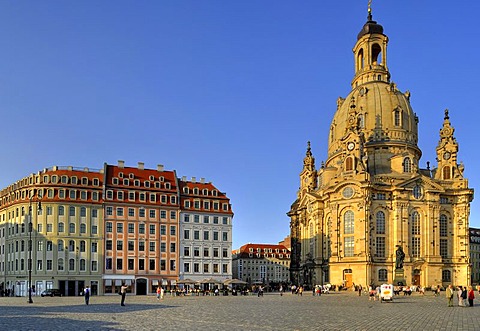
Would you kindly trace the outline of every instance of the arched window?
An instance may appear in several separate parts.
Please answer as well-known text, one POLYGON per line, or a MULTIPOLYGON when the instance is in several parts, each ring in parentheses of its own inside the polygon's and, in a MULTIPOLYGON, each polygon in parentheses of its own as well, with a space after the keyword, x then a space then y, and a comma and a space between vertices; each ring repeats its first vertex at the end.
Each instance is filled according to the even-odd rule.
POLYGON ((421 230, 420 219, 420 215, 418 212, 414 211, 411 215, 411 221, 410 219, 411 225, 411 255, 414 257, 420 257, 420 242, 421 238, 420 236, 421 230))
POLYGON ((451 179, 451 170, 450 166, 445 166, 443 169, 443 178, 444 180, 448 180, 451 179))
POLYGON ((59 206, 58 209, 59 216, 64 216, 65 212, 64 210, 64 206, 59 206))
POLYGON ((86 224, 82 223, 81 225, 80 223, 80 233, 86 233, 86 224))
POLYGON ((451 280, 451 274, 450 270, 442 270, 442 281, 445 282, 450 282, 451 280))
POLYGON ((83 240, 81 240, 80 243, 80 252, 85 252, 86 250, 86 242, 83 240))
POLYGON ((382 62, 382 54, 381 56, 382 51, 381 47, 377 44, 373 44, 372 47, 372 64, 376 64, 374 63, 381 64, 382 62))
POLYGON ((362 70, 364 67, 364 54, 363 49, 360 49, 358 53, 357 60, 357 68, 358 70, 362 70))
POLYGON ((353 169, 353 158, 351 157, 347 157, 346 159, 345 170, 348 171, 352 171, 353 169))
POLYGON ((399 127, 401 126, 401 115, 400 110, 396 109, 395 109, 393 113, 394 119, 394 126, 399 127))
POLYGON ((75 242, 74 240, 70 240, 69 243, 69 252, 74 252, 75 250, 75 242))
POLYGON ((344 234, 354 234, 354 213, 351 211, 347 211, 344 215, 344 234))
POLYGON ((75 216, 75 208, 74 206, 70 206, 69 209, 69 216, 75 216))
POLYGON ((63 240, 59 240, 57 246, 58 244, 58 251, 64 251, 64 244, 63 240))
POLYGON ((75 233, 75 223, 69 223, 69 233, 75 233))
POLYGON ((381 281, 386 281, 388 280, 387 275, 387 269, 379 269, 378 272, 378 280, 381 281))
POLYGON ((448 220, 446 215, 442 214, 443 215, 440 215, 439 223, 440 227, 440 237, 446 237, 448 232, 448 220))
POLYGON ((382 211, 380 211, 376 213, 376 234, 385 234, 385 213, 382 211))
POLYGON ((411 166, 411 161, 409 157, 407 157, 404 159, 403 166, 403 172, 406 173, 410 173, 412 171, 411 166))
POLYGON ((420 235, 420 215, 418 212, 414 211, 411 216, 411 225, 412 223, 411 234, 414 235, 420 235))
POLYGON ((84 259, 80 259, 80 271, 85 271, 86 269, 86 260, 84 259))
POLYGON ((73 259, 69 259, 69 269, 70 271, 74 271, 75 269, 75 259, 71 258, 73 259))
POLYGON ((315 255, 314 248, 315 238, 315 234, 314 227, 313 223, 310 223, 309 228, 309 235, 310 239, 309 246, 310 246, 309 248, 311 256, 314 257, 315 255))

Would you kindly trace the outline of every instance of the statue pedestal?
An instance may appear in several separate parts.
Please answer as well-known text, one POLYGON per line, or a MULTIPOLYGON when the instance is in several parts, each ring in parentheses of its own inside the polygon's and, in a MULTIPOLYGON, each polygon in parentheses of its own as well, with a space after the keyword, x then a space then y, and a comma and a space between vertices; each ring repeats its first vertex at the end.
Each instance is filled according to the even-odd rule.
POLYGON ((394 274, 394 276, 393 285, 398 286, 406 286, 406 281, 404 276, 404 272, 403 268, 401 269, 395 269, 394 274))

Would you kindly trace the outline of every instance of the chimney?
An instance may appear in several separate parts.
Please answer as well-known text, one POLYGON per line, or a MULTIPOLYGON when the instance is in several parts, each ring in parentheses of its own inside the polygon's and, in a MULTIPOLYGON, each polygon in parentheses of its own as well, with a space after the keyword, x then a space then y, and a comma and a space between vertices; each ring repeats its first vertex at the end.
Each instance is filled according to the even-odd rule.
POLYGON ((182 179, 180 179, 184 182, 188 181, 187 180, 186 176, 182 176, 182 179))
POLYGON ((164 170, 164 165, 158 164, 157 167, 157 171, 159 172, 163 172, 164 170))
POLYGON ((203 185, 205 182, 205 178, 201 178, 200 181, 203 185))
POLYGON ((196 177, 192 177, 191 182, 194 183, 196 182, 196 177))
POLYGON ((118 168, 122 168, 123 169, 125 165, 125 162, 122 160, 118 160, 118 168))
POLYGON ((144 170, 144 163, 142 162, 138 162, 138 169, 140 170, 144 170))

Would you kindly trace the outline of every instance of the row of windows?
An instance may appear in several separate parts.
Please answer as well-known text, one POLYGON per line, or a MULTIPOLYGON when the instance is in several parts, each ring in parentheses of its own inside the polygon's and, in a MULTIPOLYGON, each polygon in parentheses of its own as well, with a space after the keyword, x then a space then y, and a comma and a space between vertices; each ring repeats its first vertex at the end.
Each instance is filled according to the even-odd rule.
MULTIPOLYGON (((211 240, 216 241, 220 240, 219 238, 220 232, 216 231, 211 231, 205 230, 203 231, 203 235, 202 237, 204 241, 208 241, 211 240), (209 234, 211 233, 212 235, 209 234)), ((190 234, 191 230, 193 233, 193 240, 200 240, 200 233, 202 233, 198 230, 193 230, 185 229, 183 235, 183 239, 188 240, 192 238, 190 234)), ((228 232, 221 232, 222 237, 222 241, 226 241, 225 242, 229 241, 229 237, 228 232)))
MULTIPOLYGON (((135 251, 135 249, 141 252, 146 251, 146 242, 144 241, 128 240, 126 247, 128 251, 135 251)), ((124 240, 116 240, 116 250, 121 252, 124 248, 124 240)), ((156 242, 149 241, 148 244, 148 248, 150 252, 156 252, 156 242)), ((106 240, 106 250, 109 251, 113 250, 113 240, 106 240)), ((160 242, 160 252, 167 252, 167 242, 160 242)), ((176 252, 176 243, 172 242, 169 248, 170 248, 169 252, 173 253, 176 252)))
MULTIPOLYGON (((250 249, 249 247, 249 252, 252 252, 256 251, 258 253, 262 252, 262 250, 261 248, 257 248, 255 249, 251 247, 250 249)), ((264 248, 263 251, 265 253, 272 253, 273 251, 273 249, 271 248, 264 248)), ((278 249, 275 249, 275 253, 280 253, 280 249, 276 248, 278 249)), ((282 253, 287 253, 287 249, 282 249, 282 253)))
MULTIPOLYGON (((194 195, 199 195, 200 190, 198 189, 200 188, 195 187, 192 191, 194 195)), ((208 196, 210 192, 209 191, 209 190, 205 188, 206 189, 202 189, 202 195, 208 196)), ((188 194, 190 193, 190 189, 188 187, 184 187, 183 189, 183 193, 188 194)), ((218 191, 216 190, 212 190, 211 193, 212 196, 218 196, 218 191)))
MULTIPOLYGON (((220 273, 220 264, 214 263, 211 265, 208 263, 202 263, 204 264, 197 263, 193 263, 193 268, 191 268, 191 263, 186 262, 183 266, 183 272, 188 273, 211 273, 209 272, 216 273, 220 273), (202 272, 200 268, 202 265, 202 272)), ((222 269, 221 273, 228 273, 228 264, 222 264, 222 269)))
POLYGON ((44 184, 49 183, 51 178, 51 183, 56 184, 58 183, 63 184, 81 185, 85 185, 86 186, 90 184, 94 186, 100 186, 100 179, 97 178, 93 178, 91 182, 88 177, 81 177, 80 179, 76 176, 71 176, 71 177, 64 175, 61 176, 53 175, 51 177, 48 175, 44 175, 43 178, 43 182, 44 184))
MULTIPOLYGON (((137 269, 143 271, 147 270, 146 267, 146 263, 145 259, 136 259, 130 258, 126 259, 126 266, 124 265, 124 258, 115 258, 115 270, 122 270, 126 267, 126 270, 133 270, 137 269)), ((105 270, 113 270, 113 258, 106 258, 105 263, 105 270)), ((153 271, 157 269, 156 263, 156 259, 148 259, 148 269, 153 271)), ((167 271, 167 260, 161 259, 159 265, 161 271, 167 271)), ((171 259, 169 265, 169 271, 176 271, 176 260, 171 259)))
MULTIPOLYGON (((125 217, 125 207, 115 207, 116 217, 125 217)), ((106 206, 106 216, 114 216, 114 207, 110 206, 106 206)), ((143 208, 138 208, 138 218, 146 218, 146 210, 143 208)), ((148 212, 149 218, 156 218, 157 210, 153 209, 149 209, 148 212)), ((128 217, 135 217, 135 208, 127 208, 128 217)), ((170 213, 170 219, 174 221, 177 217, 177 211, 172 210, 170 213)), ((160 210, 160 219, 167 219, 167 211, 163 210, 160 210)))
MULTIPOLYGON (((134 178, 133 174, 130 174, 129 178, 120 178, 120 179, 116 177, 112 178, 112 183, 113 185, 117 185, 130 186, 130 180, 132 180, 134 186, 139 187, 141 186, 141 183, 139 179, 134 179, 134 178)), ((160 189, 162 185, 160 183, 164 182, 164 178, 160 177, 161 180, 153 183, 153 187, 151 182, 155 180, 155 176, 151 176, 149 181, 145 180, 142 185, 146 188, 155 187, 156 189, 160 189)), ((164 184, 164 188, 168 190, 172 189, 171 188, 171 183, 167 182, 165 183, 164 184)))
MULTIPOLYGON (((79 240, 79 246, 77 246, 75 240, 69 240, 67 248, 64 245, 64 240, 57 240, 57 249, 60 253, 66 249, 70 252, 86 252, 86 240, 79 240)), ((7 245, 8 253, 23 252, 27 249, 26 245, 31 241, 20 240, 22 241, 16 241, 7 245)), ((37 240, 36 244, 37 248, 37 252, 41 252, 45 250, 48 251, 53 251, 54 247, 54 242, 50 240, 37 240)), ((90 251, 95 254, 98 250, 98 242, 92 242, 90 251)), ((2 254, 4 253, 2 248, 2 254)))
MULTIPOLYGON (((56 267, 55 268, 54 261, 55 260, 47 259, 44 268, 44 261, 38 259, 34 270, 41 271, 45 269, 47 271, 52 271, 56 269, 56 271, 65 271, 64 260, 63 258, 58 258, 56 267)), ((68 260, 68 271, 74 271, 78 269, 80 271, 87 271, 87 259, 78 259, 78 266, 76 266, 77 260, 72 258, 68 260)), ((7 262, 7 271, 17 272, 15 271, 24 271, 27 267, 25 263, 25 259, 17 259, 14 261, 7 262)), ((94 272, 98 271, 98 261, 92 260, 90 263, 90 271, 94 272)), ((1 271, 5 271, 2 263, 1 271)))
MULTIPOLYGON (((221 209, 219 209, 220 203, 216 201, 212 202, 208 200, 203 200, 203 207, 202 205, 202 201, 198 200, 194 200, 192 205, 192 201, 188 200, 184 200, 184 207, 187 208, 201 209, 202 208, 206 210, 211 210, 212 208, 217 211, 221 209)), ((222 203, 222 210, 224 211, 228 211, 228 203, 222 203)))
MULTIPOLYGON (((203 257, 220 257, 220 249, 215 247, 211 250, 210 248, 206 247, 204 248, 203 249, 203 257)), ((191 247, 187 246, 185 247, 184 248, 183 255, 186 257, 194 256, 195 257, 200 257, 200 251, 201 251, 200 247, 193 247, 193 255, 191 255, 191 247)), ((224 258, 228 258, 229 254, 228 249, 222 249, 222 257, 224 258)))
MULTIPOLYGON (((13 235, 21 233, 25 233, 26 229, 26 224, 22 223, 21 225, 17 224, 8 227, 8 234, 13 235)), ((77 226, 75 222, 70 222, 68 228, 68 234, 72 234, 76 233, 77 226)), ((65 222, 58 222, 57 233, 65 233, 65 222)), ((81 223, 79 227, 79 234, 87 234, 87 224, 81 223)), ((54 233, 54 223, 47 223, 45 228, 47 233, 54 233)), ((90 228, 90 234, 94 235, 98 233, 98 227, 96 224, 92 224, 90 228)), ((42 234, 44 224, 39 222, 37 225, 37 232, 42 234)))
MULTIPOLYGON (((193 215, 188 214, 184 214, 183 220, 186 224, 192 221, 194 223, 200 223, 200 220, 202 217, 202 223, 207 224, 211 224, 209 223, 216 224, 220 224, 220 218, 217 216, 211 216, 205 215, 201 217, 202 216, 197 214, 193 215)), ((222 219, 221 224, 226 225, 230 224, 229 223, 229 217, 225 216, 222 219)))
MULTIPOLYGON (((127 194, 123 191, 116 191, 116 199, 121 201, 125 200, 132 201, 136 201, 137 197, 140 202, 146 202, 148 195, 149 202, 154 203, 158 201, 164 204, 167 204, 169 200, 171 204, 177 204, 177 195, 172 195, 168 196, 161 193, 159 200, 157 193, 151 193, 141 192, 129 191, 127 194)), ((114 200, 114 190, 106 190, 106 200, 114 200)))
MULTIPOLYGON (((68 216, 77 216, 77 212, 80 217, 87 217, 87 207, 83 206, 80 207, 76 206, 68 206, 68 216)), ((7 220, 13 219, 14 217, 25 216, 27 212, 26 207, 21 207, 20 209, 18 208, 14 211, 10 211, 6 213, 8 217, 7 220)), ((43 215, 43 209, 46 209, 46 215, 49 216, 53 215, 54 206, 45 206, 47 207, 37 209, 37 215, 43 215)), ((60 204, 57 208, 58 212, 58 216, 65 216, 66 207, 60 204)), ((91 218, 98 218, 99 209, 94 208, 90 208, 91 218)), ((5 221, 5 214, 3 214, 3 221, 5 221)))
MULTIPOLYGON (((141 223, 137 224, 135 223, 127 223, 127 233, 134 234, 137 226, 139 234, 146 234, 146 225, 141 223)), ((116 233, 124 233, 124 222, 116 222, 116 233)), ((148 228, 149 230, 149 234, 154 235, 156 234, 157 224, 149 224, 148 228)), ((113 233, 113 222, 106 222, 106 233, 113 233)), ((160 227, 160 235, 167 235, 167 225, 162 224, 160 227)), ((175 236, 176 234, 176 225, 170 225, 170 235, 175 236)))

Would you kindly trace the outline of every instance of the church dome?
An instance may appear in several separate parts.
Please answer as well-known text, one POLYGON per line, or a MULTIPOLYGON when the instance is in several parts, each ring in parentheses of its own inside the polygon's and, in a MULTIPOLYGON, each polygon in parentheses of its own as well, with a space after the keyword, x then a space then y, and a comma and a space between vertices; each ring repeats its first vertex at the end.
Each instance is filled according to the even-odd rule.
POLYGON ((330 129, 328 153, 329 159, 334 163, 333 157, 347 147, 347 140, 352 140, 351 134, 357 135, 356 142, 362 144, 363 153, 369 151, 370 155, 380 150, 383 152, 387 151, 392 154, 398 153, 401 148, 408 149, 410 154, 418 160, 422 153, 418 147, 418 118, 414 113, 409 101, 410 95, 409 91, 402 93, 390 79, 390 73, 387 66, 387 51, 388 37, 383 34, 383 27, 372 20, 371 14, 368 19, 358 36, 358 39, 353 49, 355 69, 355 74, 351 84, 353 89, 346 98, 339 98, 337 102, 337 110, 333 118, 330 129))
POLYGON ((338 108, 332 120, 328 154, 334 153, 343 146, 343 138, 349 131, 350 126, 349 118, 353 111, 356 115, 356 123, 358 130, 363 136, 366 146, 374 144, 380 144, 399 145, 403 146, 408 145, 413 148, 417 148, 418 136, 417 118, 413 111, 409 101, 409 92, 403 93, 399 91, 393 83, 380 81, 374 82, 366 83, 354 88, 345 99, 339 98, 338 103, 338 108))

